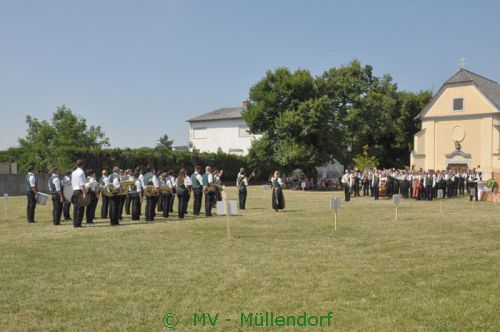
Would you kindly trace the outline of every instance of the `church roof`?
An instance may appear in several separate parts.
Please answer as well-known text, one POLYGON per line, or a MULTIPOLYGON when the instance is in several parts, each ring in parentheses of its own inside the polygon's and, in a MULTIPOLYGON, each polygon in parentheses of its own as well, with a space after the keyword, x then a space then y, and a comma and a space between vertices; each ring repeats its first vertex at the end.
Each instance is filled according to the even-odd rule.
POLYGON ((220 120, 243 119, 242 115, 243 107, 232 107, 230 108, 221 108, 213 111, 188 120, 186 122, 199 122, 208 121, 220 120))
POLYGON ((495 81, 489 79, 477 74, 463 68, 451 77, 451 78, 446 81, 440 89, 429 102, 419 114, 416 118, 419 118, 425 114, 447 86, 459 83, 470 83, 474 84, 481 93, 500 111, 500 85, 495 81))

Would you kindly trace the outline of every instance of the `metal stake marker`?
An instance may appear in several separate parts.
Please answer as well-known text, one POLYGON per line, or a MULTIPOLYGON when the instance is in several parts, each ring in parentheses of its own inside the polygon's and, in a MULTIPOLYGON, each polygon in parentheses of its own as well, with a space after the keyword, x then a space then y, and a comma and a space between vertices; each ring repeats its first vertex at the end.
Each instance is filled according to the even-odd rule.
POLYGON ((227 238, 229 239, 231 238, 230 231, 230 211, 228 198, 228 194, 224 192, 223 191, 222 196, 224 202, 226 218, 226 224, 227 234, 227 238))
POLYGON ((6 220, 7 218, 7 205, 8 199, 9 197, 7 193, 4 193, 4 216, 6 220))

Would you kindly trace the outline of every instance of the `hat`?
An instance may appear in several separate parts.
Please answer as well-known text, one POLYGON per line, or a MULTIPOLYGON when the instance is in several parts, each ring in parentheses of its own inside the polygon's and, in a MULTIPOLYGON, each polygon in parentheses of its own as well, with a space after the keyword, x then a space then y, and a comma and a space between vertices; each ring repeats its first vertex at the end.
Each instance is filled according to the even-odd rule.
POLYGON ((244 168, 240 168, 240 172, 242 175, 245 171, 245 169, 244 168))

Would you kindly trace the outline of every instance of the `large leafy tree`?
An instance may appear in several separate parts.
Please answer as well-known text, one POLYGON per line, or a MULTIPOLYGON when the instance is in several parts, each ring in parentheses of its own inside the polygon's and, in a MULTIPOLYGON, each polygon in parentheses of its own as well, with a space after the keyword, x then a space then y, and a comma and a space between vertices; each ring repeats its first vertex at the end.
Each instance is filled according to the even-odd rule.
POLYGON ((66 106, 62 105, 54 112, 50 121, 44 120, 39 120, 30 116, 26 116, 26 123, 28 126, 26 137, 19 139, 20 149, 23 150, 21 164, 24 166, 29 163, 34 163, 40 171, 46 171, 52 166, 58 166, 62 168, 70 168, 73 162, 67 151, 71 149, 81 149, 98 150, 109 145, 109 140, 105 135, 100 126, 88 126, 86 119, 76 115, 66 106))
POLYGON ((327 70, 321 76, 313 77, 307 70, 298 70, 292 73, 286 68, 279 68, 274 71, 268 71, 265 76, 250 89, 250 103, 243 115, 252 132, 264 134, 262 140, 252 148, 250 156, 265 155, 282 168, 287 169, 299 167, 310 173, 317 166, 334 158, 352 166, 352 157, 363 152, 363 147, 367 144, 369 153, 377 158, 382 166, 401 167, 408 164, 413 136, 419 128, 414 118, 430 98, 430 92, 415 94, 408 92, 399 92, 390 75, 374 76, 372 67, 368 65, 362 66, 359 61, 355 60, 347 65, 327 70))
POLYGON ((249 155, 264 155, 271 159, 270 164, 274 163, 287 170, 299 167, 307 171, 312 171, 315 166, 330 161, 339 133, 330 99, 325 96, 320 96, 316 80, 307 70, 298 70, 292 73, 286 68, 279 68, 274 71, 268 71, 263 79, 250 89, 250 102, 248 108, 243 115, 253 133, 263 133, 263 138, 254 145, 255 151, 249 155))

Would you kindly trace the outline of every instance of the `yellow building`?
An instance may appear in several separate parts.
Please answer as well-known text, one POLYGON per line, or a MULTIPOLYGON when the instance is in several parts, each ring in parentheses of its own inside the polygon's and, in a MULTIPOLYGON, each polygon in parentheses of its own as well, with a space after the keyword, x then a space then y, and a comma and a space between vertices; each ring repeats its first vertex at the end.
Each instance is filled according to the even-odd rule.
POLYGON ((500 171, 500 85, 496 82, 464 69, 460 69, 457 73, 447 80, 417 117, 422 122, 422 128, 414 137, 414 150, 411 154, 411 165, 416 169, 433 170, 479 168, 486 179, 490 177, 492 171, 500 171))

